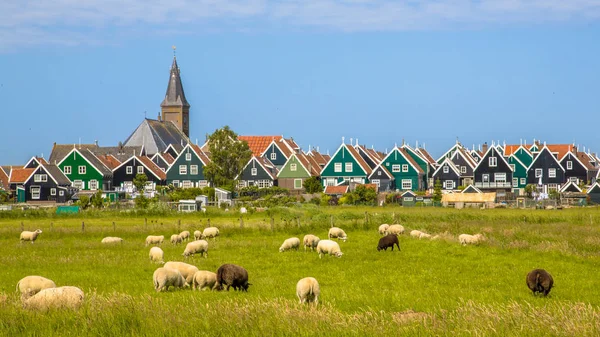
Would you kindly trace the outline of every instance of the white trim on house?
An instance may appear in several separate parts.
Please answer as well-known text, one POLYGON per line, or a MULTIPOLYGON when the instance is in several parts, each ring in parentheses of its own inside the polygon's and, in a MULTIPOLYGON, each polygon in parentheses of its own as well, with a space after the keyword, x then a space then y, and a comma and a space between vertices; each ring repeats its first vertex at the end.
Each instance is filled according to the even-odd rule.
POLYGON ((451 160, 450 158, 446 158, 439 166, 434 172, 432 175, 432 177, 437 175, 438 171, 443 168, 445 163, 454 171, 459 178, 461 177, 460 170, 459 172, 455 165, 451 160))
MULTIPOLYGON (((348 146, 348 144, 344 143, 343 142, 330 159, 328 163, 324 166, 319 175, 322 177, 324 172, 334 160, 334 159, 338 153, 341 149, 348 146)), ((352 157, 359 167, 363 172, 364 175, 367 176, 369 175, 362 166, 359 161, 352 153, 352 152, 346 149, 346 150, 351 157, 352 155, 352 157)), ((335 171, 334 171, 334 173, 340 173, 335 171)))
POLYGON ((507 161, 504 156, 499 153, 498 152, 495 146, 490 146, 488 150, 486 152, 481 158, 477 165, 474 169, 474 175, 479 166, 481 166, 484 161, 483 159, 487 156, 490 151, 495 150, 496 154, 496 156, 495 157, 504 162, 506 165, 511 171, 512 173, 512 169, 507 161))
MULTIPOLYGON (((277 174, 277 178, 279 178, 279 174, 284 171, 285 167, 292 164, 298 164, 298 162, 301 166, 310 178, 312 175, 304 165, 303 165, 301 159, 300 161, 296 153, 292 153, 292 154, 287 160, 282 167, 281 170, 279 170, 277 174), (291 164, 292 158, 296 158, 295 162, 291 164)), ((290 171, 294 172, 298 172, 296 171, 292 171, 290 166, 290 171)))
POLYGON ((537 155, 532 162, 528 168, 527 171, 529 171, 529 169, 533 167, 536 162, 541 156, 541 154, 544 150, 544 149, 548 151, 553 159, 563 171, 564 173, 565 171, 565 170, 560 163, 560 161, 554 156, 553 152, 550 151, 545 144, 544 144, 541 150, 539 150, 537 155))

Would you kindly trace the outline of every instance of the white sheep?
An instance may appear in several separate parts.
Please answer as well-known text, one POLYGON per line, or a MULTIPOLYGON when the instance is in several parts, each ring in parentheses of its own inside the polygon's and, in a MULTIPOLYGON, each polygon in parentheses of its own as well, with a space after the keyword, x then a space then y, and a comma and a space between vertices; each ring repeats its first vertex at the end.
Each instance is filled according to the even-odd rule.
POLYGON ((315 278, 311 277, 307 277, 298 281, 296 288, 296 294, 301 304, 306 303, 314 302, 316 306, 318 303, 318 297, 320 293, 320 287, 318 282, 315 278))
POLYGON ((62 308, 77 309, 82 305, 84 298, 84 292, 79 288, 71 286, 64 286, 62 287, 44 289, 32 296, 26 299, 23 299, 23 306, 28 309, 43 310, 62 308))
POLYGON ((293 249, 298 250, 300 245, 300 241, 299 238, 295 237, 291 237, 293 238, 286 239, 280 247, 279 250, 279 252, 284 252, 284 251, 293 249))
POLYGON ((345 242, 347 240, 347 236, 345 232, 340 228, 336 227, 331 227, 328 233, 328 238, 330 239, 335 238, 340 239, 345 242))
POLYGON ((217 281, 217 277, 216 273, 204 270, 200 270, 194 274, 193 279, 193 289, 196 290, 196 289, 201 290, 212 289, 217 281))
POLYGON ((320 240, 317 246, 317 253, 319 254, 319 258, 322 258, 323 253, 324 254, 328 254, 340 258, 343 254, 338 243, 334 241, 330 240, 320 240))
POLYGON ((168 287, 171 286, 178 288, 184 287, 186 283, 185 279, 181 273, 178 269, 169 268, 165 266, 157 269, 153 274, 153 281, 154 287, 157 292, 164 290, 168 291, 168 287))
POLYGON ((426 233, 421 233, 421 236, 420 234, 419 239, 432 239, 432 236, 430 234, 426 233))
POLYGON ((164 263, 163 258, 164 260, 164 254, 163 250, 159 247, 155 247, 157 246, 150 248, 149 255, 150 261, 157 263, 164 263))
POLYGON ((44 289, 55 288, 56 284, 51 280, 41 276, 27 276, 23 278, 17 283, 16 290, 20 292, 22 297, 26 298, 34 295, 44 289))
POLYGON ((200 254, 200 256, 204 256, 206 259, 208 256, 208 242, 205 240, 197 240, 188 243, 184 251, 183 256, 188 257, 195 254, 200 254))
POLYGON ((123 239, 118 237, 106 237, 101 240, 101 243, 109 244, 116 243, 122 243, 123 241, 123 239))
POLYGON ((388 230, 390 226, 387 224, 382 224, 381 226, 380 224, 378 231, 379 229, 379 234, 383 236, 388 234, 388 230))
POLYGON ((246 214, 247 213, 247 209, 245 207, 241 207, 240 209, 240 213, 242 214, 246 214))
POLYGON ((303 239, 303 243, 305 251, 307 250, 307 247, 311 247, 310 248, 313 252, 317 245, 320 240, 320 238, 314 235, 310 234, 306 235, 305 235, 303 239))
POLYGON ((196 266, 182 262, 168 261, 164 266, 165 268, 169 268, 178 270, 181 274, 183 276, 186 285, 191 285, 192 283, 194 274, 199 270, 196 266))
POLYGON ((38 235, 42 233, 42 230, 38 229, 36 229, 36 230, 32 232, 30 231, 23 231, 20 235, 20 242, 22 243, 25 241, 31 241, 32 245, 36 239, 37 239, 38 235))
POLYGON ((200 240, 202 237, 202 232, 198 230, 194 231, 194 236, 195 240, 200 240))
POLYGON ((190 237, 190 232, 188 231, 183 231, 179 234, 181 237, 183 242, 184 241, 188 241, 190 237))
POLYGON ((159 245, 163 243, 164 239, 164 235, 156 236, 150 235, 149 237, 148 235, 145 241, 145 246, 147 246, 151 244, 157 244, 159 245))
POLYGON ((410 232, 410 236, 416 238, 418 238, 424 233, 418 230, 413 230, 410 232))
POLYGON ((183 242, 182 237, 178 234, 174 234, 172 236, 171 234, 170 242, 174 245, 176 245, 183 242))
POLYGON ((209 227, 205 229, 204 230, 201 237, 203 239, 211 238, 216 239, 217 236, 219 236, 219 229, 216 227, 209 227))
POLYGON ((399 224, 392 224, 394 225, 390 225, 387 231, 388 234, 392 234, 399 235, 404 234, 405 230, 403 226, 399 224))
POLYGON ((481 234, 470 235, 468 234, 460 234, 458 238, 460 243, 464 246, 464 245, 471 244, 477 244, 481 241, 485 240, 484 236, 481 234))

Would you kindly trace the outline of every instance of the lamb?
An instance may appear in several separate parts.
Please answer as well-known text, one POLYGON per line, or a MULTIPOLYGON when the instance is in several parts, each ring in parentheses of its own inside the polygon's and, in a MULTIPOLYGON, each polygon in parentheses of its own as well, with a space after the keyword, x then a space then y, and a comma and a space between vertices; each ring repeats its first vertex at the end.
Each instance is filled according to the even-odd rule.
POLYGON ((384 250, 387 251, 387 247, 391 247, 392 251, 393 251, 395 243, 398 248, 398 250, 401 250, 399 246, 398 236, 394 234, 388 234, 380 239, 377 248, 378 251, 384 250))
POLYGON ((206 259, 208 256, 208 242, 204 240, 197 240, 188 243, 182 255, 186 257, 186 258, 192 255, 196 254, 200 254, 200 256, 204 256, 206 259))
POLYGON ((170 261, 165 264, 164 263, 164 268, 166 268, 175 269, 179 271, 183 277, 185 281, 185 285, 191 285, 193 281, 193 277, 194 275, 198 270, 199 269, 195 266, 182 262, 180 262, 170 261))
POLYGON ((328 238, 330 239, 335 238, 340 239, 345 242, 347 240, 347 236, 345 232, 340 228, 336 227, 331 227, 328 233, 328 238))
POLYGON ((383 224, 379 226, 379 234, 382 235, 386 235, 388 234, 388 230, 390 226, 387 224, 383 224))
POLYGON ((146 237, 145 246, 147 246, 151 244, 157 244, 159 245, 163 243, 164 239, 164 235, 157 236, 153 236, 151 235, 146 237))
POLYGON ((30 231, 23 231, 20 235, 20 242, 22 243, 25 241, 31 241, 32 245, 36 239, 37 239, 38 235, 42 233, 42 230, 38 229, 36 229, 36 230, 32 232, 30 231))
POLYGON ((178 234, 174 234, 172 236, 171 234, 170 242, 174 245, 176 245, 183 242, 182 237, 178 234))
POLYGON ((311 247, 310 248, 312 252, 316 247, 318 243, 320 240, 320 238, 314 235, 310 234, 306 235, 305 235, 303 239, 303 243, 305 251, 306 251, 307 247, 311 247))
POLYGON ((458 238, 460 243, 464 246, 464 245, 471 244, 479 244, 479 242, 485 240, 484 236, 481 234, 472 235, 466 234, 460 234, 458 238))
POLYGON ((159 268, 153 273, 153 281, 154 287, 157 292, 164 290, 168 291, 168 287, 171 286, 179 288, 184 287, 186 282, 180 271, 176 269, 166 267, 167 266, 159 268))
POLYGON ((184 241, 188 241, 190 237, 190 232, 188 231, 183 231, 179 234, 181 237, 183 242, 184 241))
POLYGON ((195 240, 200 240, 202 237, 202 232, 198 230, 194 231, 194 236, 195 240))
POLYGON ((535 269, 528 273, 526 278, 526 282, 529 288, 533 293, 534 296, 537 293, 543 294, 543 296, 547 296, 551 290, 553 286, 553 279, 551 275, 547 271, 543 269, 535 269))
POLYGON ((300 241, 299 238, 295 237, 287 239, 286 239, 280 247, 279 250, 279 252, 284 252, 284 251, 293 249, 298 250, 300 245, 300 241))
POLYGON ((418 230, 413 230, 410 232, 410 236, 416 238, 418 238, 424 233, 418 230))
POLYGON ((157 263, 164 263, 163 258, 164 260, 164 253, 162 249, 158 247, 155 246, 150 249, 149 255, 150 261, 157 263))
POLYGON ((337 242, 330 240, 320 240, 317 246, 317 253, 319 254, 319 258, 322 258, 322 255, 327 254, 340 258, 343 254, 337 242))
POLYGON ((235 290, 246 291, 251 284, 248 281, 248 274, 246 270, 242 267, 237 265, 231 264, 224 264, 219 267, 217 271, 217 281, 212 289, 223 290, 223 285, 227 285, 227 292, 232 286, 235 290))
POLYGON ((201 237, 202 239, 211 238, 216 239, 217 236, 219 236, 219 229, 215 227, 209 227, 205 229, 204 230, 201 237))
POLYGON ((217 274, 213 272, 201 270, 194 274, 193 281, 193 290, 199 289, 200 290, 212 289, 217 281, 217 274))
POLYGON ((17 283, 16 290, 20 291, 22 298, 27 298, 36 294, 42 290, 50 288, 55 288, 56 284, 51 280, 41 276, 26 276, 17 283))
POLYGON ((63 287, 43 289, 33 296, 23 300, 23 307, 27 309, 44 310, 62 308, 77 309, 82 305, 84 298, 84 292, 79 288, 71 286, 63 286, 63 287))
POLYGON ((403 226, 399 224, 392 224, 394 225, 390 225, 387 232, 389 234, 394 234, 399 235, 404 234, 405 230, 403 226))
POLYGON ((124 240, 122 238, 116 237, 106 237, 101 240, 101 243, 109 244, 116 243, 122 243, 124 240))
POLYGON ((307 277, 298 281, 296 288, 296 294, 300 302, 300 304, 305 303, 309 303, 314 302, 312 303, 318 304, 318 297, 320 293, 320 287, 318 282, 315 278, 311 277, 307 277))

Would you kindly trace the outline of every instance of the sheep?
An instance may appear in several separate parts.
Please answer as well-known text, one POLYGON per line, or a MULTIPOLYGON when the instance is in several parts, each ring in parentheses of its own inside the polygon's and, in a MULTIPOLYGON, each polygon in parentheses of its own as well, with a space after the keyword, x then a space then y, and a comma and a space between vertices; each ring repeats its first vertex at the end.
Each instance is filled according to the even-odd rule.
POLYGON ((61 287, 44 289, 31 297, 23 300, 23 307, 27 309, 42 310, 61 308, 77 309, 82 305, 84 298, 84 292, 79 288, 71 286, 65 286, 61 287))
POLYGON ((20 235, 20 242, 22 243, 25 241, 31 241, 32 245, 36 239, 37 239, 38 235, 42 233, 42 230, 38 229, 36 229, 36 230, 32 232, 30 231, 23 231, 20 235))
POLYGON ((319 254, 319 258, 322 258, 322 255, 327 254, 340 258, 343 254, 337 242, 330 240, 321 240, 318 244, 316 250, 317 248, 317 253, 319 254))
POLYGON ((306 235, 305 235, 303 239, 303 243, 305 251, 307 250, 307 247, 311 247, 310 248, 312 252, 316 247, 318 243, 320 240, 320 238, 314 235, 310 234, 306 235))
POLYGON ((123 239, 118 237, 106 237, 101 240, 101 243, 109 244, 116 243, 122 243, 123 241, 123 239))
POLYGON ((181 272, 177 269, 170 268, 165 266, 166 267, 161 267, 155 270, 153 274, 153 282, 155 290, 158 292, 162 291, 163 289, 167 291, 169 286, 180 288, 184 287, 187 284, 181 272))
POLYGON ((468 244, 477 244, 481 241, 485 240, 485 239, 482 234, 471 235, 467 234, 460 234, 458 238, 460 243, 464 246, 468 244))
POLYGON ((164 235, 156 236, 150 235, 149 237, 148 235, 145 241, 145 246, 147 246, 151 244, 156 244, 160 245, 163 243, 164 239, 164 235))
POLYGON ((188 243, 182 255, 186 257, 186 258, 192 255, 196 254, 200 254, 200 256, 204 256, 206 259, 208 256, 208 242, 204 240, 197 240, 188 243))
POLYGON ((219 229, 215 227, 209 227, 205 229, 204 230, 201 237, 203 239, 211 238, 216 239, 217 236, 219 236, 219 229))
POLYGON ((430 234, 426 233, 421 233, 421 236, 420 234, 419 239, 432 239, 432 236, 430 234))
POLYGON ((393 234, 397 235, 404 234, 405 230, 403 226, 399 224, 392 224, 394 225, 390 225, 387 231, 388 234, 393 234))
POLYGON ((387 233, 390 226, 387 224, 383 224, 379 226, 379 234, 383 236, 389 234, 387 233))
POLYGON ((17 291, 20 291, 22 297, 25 298, 32 296, 44 289, 55 288, 56 284, 51 280, 41 276, 37 276, 27 276, 23 278, 17 283, 16 288, 17 291))
POLYGON ((181 237, 183 242, 184 241, 189 241, 190 236, 190 232, 188 231, 183 231, 179 234, 181 237))
POLYGON ((347 236, 345 232, 340 228, 336 227, 331 227, 328 233, 328 237, 329 239, 336 238, 339 240, 340 239, 345 242, 347 240, 347 236))
POLYGON ((183 277, 185 281, 185 285, 191 285, 193 280, 193 276, 198 270, 199 269, 195 266, 182 262, 168 261, 170 262, 168 262, 164 264, 164 268, 168 268, 175 269, 179 271, 183 277))
POLYGON ((194 236, 195 240, 200 240, 202 237, 202 232, 198 230, 194 231, 194 236))
POLYGON ((418 230, 413 230, 410 232, 410 236, 415 238, 419 238, 421 234, 422 234, 424 233, 418 230))
POLYGON ((295 237, 291 237, 293 238, 286 239, 280 247, 279 250, 279 252, 284 252, 284 251, 293 249, 298 250, 300 245, 300 241, 299 238, 295 237))
POLYGON ((393 251, 395 243, 399 251, 401 250, 399 246, 398 236, 394 234, 388 234, 380 239, 377 248, 378 251, 385 250, 386 252, 388 247, 391 247, 392 251, 393 251))
POLYGON ((535 269, 528 273, 526 278, 526 282, 529 288, 533 293, 534 296, 537 293, 543 294, 543 296, 547 296, 551 290, 553 286, 553 279, 551 275, 547 271, 543 269, 535 269))
POLYGON ((315 278, 311 277, 307 277, 298 281, 296 288, 296 294, 300 302, 300 304, 314 302, 312 303, 318 304, 318 297, 320 293, 320 287, 318 282, 315 278))
POLYGON ((178 234, 174 234, 172 236, 171 234, 170 242, 174 245, 176 245, 183 242, 182 237, 178 234))
POLYGON ((231 264, 224 264, 219 267, 217 271, 217 281, 212 289, 223 290, 223 285, 227 285, 227 292, 232 286, 236 291, 238 290, 247 292, 248 287, 251 285, 248 281, 248 272, 242 267, 237 265, 231 264))
POLYGON ((158 247, 155 246, 150 249, 149 254, 150 261, 157 263, 164 263, 163 258, 164 260, 164 253, 162 249, 158 247))
POLYGON ((217 274, 213 272, 202 270, 200 270, 194 274, 193 279, 193 289, 204 290, 213 288, 217 280, 217 274))

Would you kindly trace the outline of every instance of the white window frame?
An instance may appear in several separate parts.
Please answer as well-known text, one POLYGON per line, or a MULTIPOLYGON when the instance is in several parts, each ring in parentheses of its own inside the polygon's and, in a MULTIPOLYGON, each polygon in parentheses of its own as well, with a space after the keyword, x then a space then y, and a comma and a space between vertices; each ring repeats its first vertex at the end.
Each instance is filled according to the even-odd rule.
POLYGON ((295 163, 291 163, 290 166, 290 171, 295 172, 297 171, 297 164, 295 163))
POLYGON ((571 161, 567 161, 567 166, 566 164, 567 170, 572 170, 573 168, 573 162, 571 161))
POLYGON ((136 174, 144 174, 144 166, 140 165, 141 166, 137 166, 136 172, 138 173, 136 174))
POLYGON ((302 179, 294 179, 294 189, 302 189, 302 179), (299 186, 298 188, 298 184, 299 182, 299 186))
POLYGON ((70 166, 64 166, 63 170, 65 175, 70 175, 72 172, 72 167, 70 166))
POLYGON ((452 180, 448 180, 444 181, 444 189, 449 190, 455 189, 454 188, 454 181, 452 180))
POLYGON ((489 183, 490 181, 490 175, 488 174, 482 174, 482 182, 485 183, 489 183))
POLYGON ((380 180, 378 179, 373 179, 372 178, 371 183, 376 185, 379 189, 380 185, 380 180))
POLYGON ((144 190, 147 191, 153 191, 155 189, 155 185, 153 184, 156 184, 152 181, 147 181, 144 187, 144 190))
POLYGON ((535 171, 535 178, 537 178, 542 177, 543 171, 544 170, 540 168, 536 168, 535 171))
POLYGON ((578 184, 578 180, 580 180, 576 177, 571 177, 570 176, 569 181, 574 183, 577 184, 578 184))
POLYGON ((377 171, 377 176, 381 176, 382 175, 382 171, 380 170, 377 171))
POLYGON ((345 163, 345 172, 353 172, 353 163, 349 162, 350 163, 345 163))
POLYGON ((96 180, 90 180, 88 183, 88 188, 91 190, 97 190, 98 188, 98 181, 96 180))
POLYGON ((31 199, 35 200, 39 200, 41 197, 41 187, 39 186, 32 186, 30 187, 31 199))
POLYGON ((64 196, 64 190, 60 190, 59 192, 59 196, 64 196))
POLYGON ((525 185, 526 183, 526 178, 520 178, 520 183, 521 185, 525 185))
POLYGON ((489 167, 497 167, 497 157, 493 156, 491 156, 488 161, 489 167))
POLYGON ((190 188, 194 187, 194 185, 192 181, 188 180, 184 180, 183 182, 182 180, 182 188, 187 189, 185 188, 190 188))
POLYGON ((269 180, 262 179, 257 181, 256 184, 258 187, 259 188, 267 188, 272 186, 272 182, 269 180))
POLYGON ((251 168, 251 176, 257 176, 257 168, 251 168))
POLYGON ((52 196, 56 196, 56 188, 51 188, 50 191, 50 195, 52 196))
POLYGON ((81 180, 74 180, 72 183, 73 187, 77 188, 81 190, 85 189, 85 182, 81 180))
POLYGON ((199 180, 197 184, 197 187, 201 188, 209 186, 208 185, 208 181, 206 180, 199 180))
POLYGON ((193 175, 198 175, 199 173, 198 169, 198 165, 190 165, 190 174, 193 175))
POLYGON ((558 184, 554 183, 549 183, 548 186, 548 192, 552 191, 553 190, 558 190, 558 184))
POLYGON ((461 166, 460 169, 461 174, 466 174, 467 172, 467 167, 465 166, 461 166))
POLYGON ((342 172, 342 163, 334 163, 334 172, 342 172))
POLYGON ((172 183, 173 186, 177 188, 180 187, 180 181, 178 180, 173 180, 172 183))
POLYGON ((179 165, 179 174, 182 175, 186 175, 187 173, 187 165, 179 165))
POLYGON ((191 161, 192 159, 192 155, 189 151, 187 154, 186 152, 185 159, 187 161, 191 161))
POLYGON ((401 184, 401 189, 404 190, 412 190, 412 179, 402 179, 401 184))
POLYGON ((408 164, 402 164, 402 172, 406 173, 407 171, 408 173, 408 164))
POLYGON ((513 187, 518 187, 519 183, 519 178, 513 178, 513 184, 512 182, 513 187))
POLYGON ((449 173, 449 167, 446 163, 443 167, 443 173, 449 173))
POLYGON ((494 173, 494 182, 500 182, 505 183, 507 180, 507 174, 502 172, 498 172, 494 173))
POLYGON ((277 153, 273 152, 270 154, 270 160, 276 160, 277 158, 277 153))
POLYGON ((548 171, 548 177, 551 178, 556 178, 556 168, 549 168, 548 171))
POLYGON ((392 167, 392 172, 397 173, 398 171, 399 173, 401 169, 401 165, 399 164, 393 164, 392 167))
POLYGON ((78 166, 78 173, 81 175, 85 175, 87 170, 86 171, 86 166, 82 165, 80 166, 78 166))
POLYGON ((34 182, 47 182, 47 174, 35 174, 34 177, 34 182))
POLYGON ((129 174, 133 174, 133 166, 126 166, 126 174, 131 175, 129 174))

